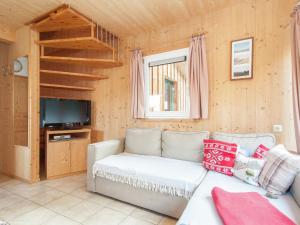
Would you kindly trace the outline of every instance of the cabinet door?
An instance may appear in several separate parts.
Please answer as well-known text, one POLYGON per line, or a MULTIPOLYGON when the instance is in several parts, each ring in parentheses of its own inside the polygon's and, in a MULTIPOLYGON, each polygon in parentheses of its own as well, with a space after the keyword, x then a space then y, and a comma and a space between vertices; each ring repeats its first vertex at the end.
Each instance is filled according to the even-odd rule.
POLYGON ((70 173, 70 146, 69 142, 59 141, 57 142, 49 142, 47 148, 47 177, 55 176, 70 173))
POLYGON ((89 142, 89 139, 80 139, 76 140, 72 140, 70 143, 71 159, 71 172, 85 171, 87 166, 87 150, 89 142))

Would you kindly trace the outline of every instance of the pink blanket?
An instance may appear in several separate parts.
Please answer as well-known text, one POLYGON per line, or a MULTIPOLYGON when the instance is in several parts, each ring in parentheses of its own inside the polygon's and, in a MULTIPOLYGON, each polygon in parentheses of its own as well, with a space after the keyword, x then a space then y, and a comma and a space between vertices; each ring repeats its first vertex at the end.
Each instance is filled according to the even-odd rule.
POLYGON ((212 197, 219 215, 220 215, 221 219, 225 225, 297 225, 277 209, 266 199, 259 194, 254 192, 240 193, 234 193, 226 192, 220 188, 216 187, 212 191, 212 197))

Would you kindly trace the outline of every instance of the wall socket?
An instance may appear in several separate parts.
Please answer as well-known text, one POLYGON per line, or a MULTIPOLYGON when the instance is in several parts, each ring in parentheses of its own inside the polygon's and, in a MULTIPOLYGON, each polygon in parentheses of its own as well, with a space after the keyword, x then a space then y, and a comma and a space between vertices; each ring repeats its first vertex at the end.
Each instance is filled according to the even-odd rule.
POLYGON ((281 125, 276 124, 278 125, 273 125, 273 132, 276 133, 281 133, 283 130, 283 126, 281 125))

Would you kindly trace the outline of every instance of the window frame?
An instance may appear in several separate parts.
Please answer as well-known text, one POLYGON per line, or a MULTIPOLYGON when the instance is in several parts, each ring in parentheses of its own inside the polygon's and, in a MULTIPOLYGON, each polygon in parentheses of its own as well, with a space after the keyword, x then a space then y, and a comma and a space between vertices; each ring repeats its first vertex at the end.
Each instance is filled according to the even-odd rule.
POLYGON ((189 56, 189 48, 181 48, 183 49, 179 49, 171 51, 161 53, 147 56, 144 57, 144 68, 145 90, 145 94, 144 92, 145 100, 144 98, 145 106, 145 118, 148 119, 189 119, 190 117, 190 89, 188 72, 189 56), (186 58, 186 69, 185 67, 186 73, 186 110, 185 112, 181 111, 167 111, 153 112, 149 111, 149 107, 150 91, 149 87, 150 79, 149 72, 150 74, 149 63, 157 61, 170 59, 175 58, 181 57, 183 56, 187 57, 186 58))

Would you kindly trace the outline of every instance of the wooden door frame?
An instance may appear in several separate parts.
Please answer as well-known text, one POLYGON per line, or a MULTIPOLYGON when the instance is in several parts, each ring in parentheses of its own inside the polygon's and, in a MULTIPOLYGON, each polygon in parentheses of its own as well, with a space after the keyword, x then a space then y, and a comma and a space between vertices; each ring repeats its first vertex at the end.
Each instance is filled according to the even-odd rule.
POLYGON ((40 66, 40 49, 37 43, 39 39, 39 32, 32 30, 30 30, 30 46, 29 65, 28 88, 28 131, 28 145, 31 152, 31 160, 30 164, 31 168, 31 178, 30 182, 37 182, 40 180, 39 173, 40 168, 39 167, 39 155, 40 157, 39 146, 40 148, 39 139, 40 139, 39 134, 40 121, 39 117, 40 107, 40 72, 39 74, 40 66))

